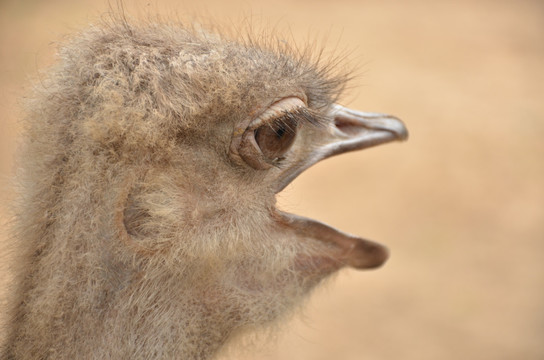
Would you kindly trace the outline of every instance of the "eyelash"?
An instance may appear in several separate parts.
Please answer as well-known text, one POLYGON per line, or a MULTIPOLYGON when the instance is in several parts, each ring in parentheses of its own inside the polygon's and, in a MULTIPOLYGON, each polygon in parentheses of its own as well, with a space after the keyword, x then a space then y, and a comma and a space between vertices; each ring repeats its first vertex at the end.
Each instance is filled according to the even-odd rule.
POLYGON ((281 115, 271 120, 268 124, 279 123, 290 128, 289 123, 293 121, 297 125, 304 123, 314 126, 324 126, 328 121, 322 114, 307 108, 300 107, 294 111, 290 112, 285 112, 281 115))

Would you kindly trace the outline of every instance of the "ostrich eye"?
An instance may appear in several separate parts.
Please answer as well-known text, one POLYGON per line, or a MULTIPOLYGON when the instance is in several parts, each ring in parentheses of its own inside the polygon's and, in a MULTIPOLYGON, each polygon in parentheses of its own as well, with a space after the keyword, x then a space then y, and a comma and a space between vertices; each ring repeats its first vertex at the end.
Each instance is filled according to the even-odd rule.
POLYGON ((286 97, 272 104, 255 118, 253 120, 238 137, 235 136, 231 144, 231 151, 236 154, 248 165, 254 169, 259 170, 264 170, 269 169, 275 166, 279 166, 296 139, 298 129, 300 124, 306 120, 312 122, 313 118, 307 108, 306 104, 299 97, 286 97))
POLYGON ((295 139, 297 131, 297 120, 287 113, 282 118, 276 119, 270 123, 261 126, 255 130, 254 134, 255 140, 265 158, 270 161, 274 162, 280 160, 292 145, 295 139))

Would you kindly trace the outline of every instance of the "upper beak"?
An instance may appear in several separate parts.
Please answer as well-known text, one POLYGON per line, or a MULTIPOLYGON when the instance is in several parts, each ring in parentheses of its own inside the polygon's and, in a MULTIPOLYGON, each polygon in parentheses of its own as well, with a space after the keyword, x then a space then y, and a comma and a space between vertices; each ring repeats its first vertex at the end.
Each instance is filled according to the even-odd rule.
POLYGON ((354 110, 335 104, 332 107, 328 115, 332 118, 331 126, 323 129, 323 133, 319 134, 320 138, 319 141, 312 141, 319 144, 310 151, 292 167, 283 173, 279 186, 278 192, 282 190, 301 173, 308 168, 318 162, 329 157, 351 151, 359 150, 394 141, 402 141, 408 139, 408 132, 405 126, 401 120, 393 116, 384 114, 362 112, 354 110))
POLYGON ((362 149, 396 140, 401 141, 408 139, 408 133, 406 128, 402 121, 395 117, 390 115, 375 113, 369 113, 353 110, 336 104, 331 112, 334 119, 334 137, 332 141, 326 145, 326 157, 350 151, 362 149))

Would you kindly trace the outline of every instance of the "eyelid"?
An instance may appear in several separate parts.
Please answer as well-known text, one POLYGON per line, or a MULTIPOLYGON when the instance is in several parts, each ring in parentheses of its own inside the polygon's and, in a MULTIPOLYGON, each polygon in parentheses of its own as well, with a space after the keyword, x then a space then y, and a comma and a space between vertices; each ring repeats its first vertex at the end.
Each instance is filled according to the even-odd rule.
POLYGON ((249 129, 253 130, 278 118, 280 118, 287 113, 292 113, 292 112, 301 108, 306 108, 305 103, 300 98, 296 97, 287 97, 289 98, 284 98, 274 103, 265 110, 258 116, 252 121, 248 128, 249 129))
POLYGON ((260 118, 258 122, 252 123, 248 129, 251 130, 255 130, 264 125, 268 125, 273 126, 275 123, 280 122, 286 125, 290 125, 293 122, 295 122, 295 128, 297 128, 303 124, 308 124, 312 126, 321 127, 325 126, 331 121, 321 113, 305 107, 299 107, 290 111, 286 111, 270 118, 260 118))

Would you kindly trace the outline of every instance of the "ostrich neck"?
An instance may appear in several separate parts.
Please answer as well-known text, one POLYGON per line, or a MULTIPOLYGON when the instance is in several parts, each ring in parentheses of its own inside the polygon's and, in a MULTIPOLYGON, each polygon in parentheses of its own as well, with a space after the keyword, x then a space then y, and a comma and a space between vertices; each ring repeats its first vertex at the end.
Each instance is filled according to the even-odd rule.
MULTIPOLYGON (((214 289, 214 283, 206 283, 202 274, 200 282, 196 282, 191 268, 177 273, 164 265, 165 259, 141 257, 133 253, 117 238, 110 218, 104 219, 103 226, 96 226, 75 212, 72 216, 71 237, 65 236, 65 224, 51 223, 44 225, 41 232, 28 231, 27 240, 33 243, 28 247, 36 250, 28 254, 14 304, 12 324, 2 359, 156 359, 174 359, 201 360, 213 358, 240 322, 221 303, 210 304, 210 296, 205 289, 214 289), (195 286, 201 289, 195 293, 195 286)), ((94 210, 93 205, 82 202, 80 209, 94 210)))
POLYGON ((39 281, 24 291, 25 302, 20 303, 16 313, 16 322, 6 347, 5 359, 89 359, 93 358, 170 359, 204 360, 213 358, 239 323, 239 319, 220 306, 211 306, 191 293, 187 294, 176 282, 174 278, 167 279, 150 276, 134 280, 123 286, 103 277, 99 278, 93 269, 81 268, 79 274, 88 274, 86 278, 71 279, 64 266, 59 265, 57 269, 67 276, 54 283, 45 284, 39 281), (158 288, 157 283, 164 285, 158 288))

